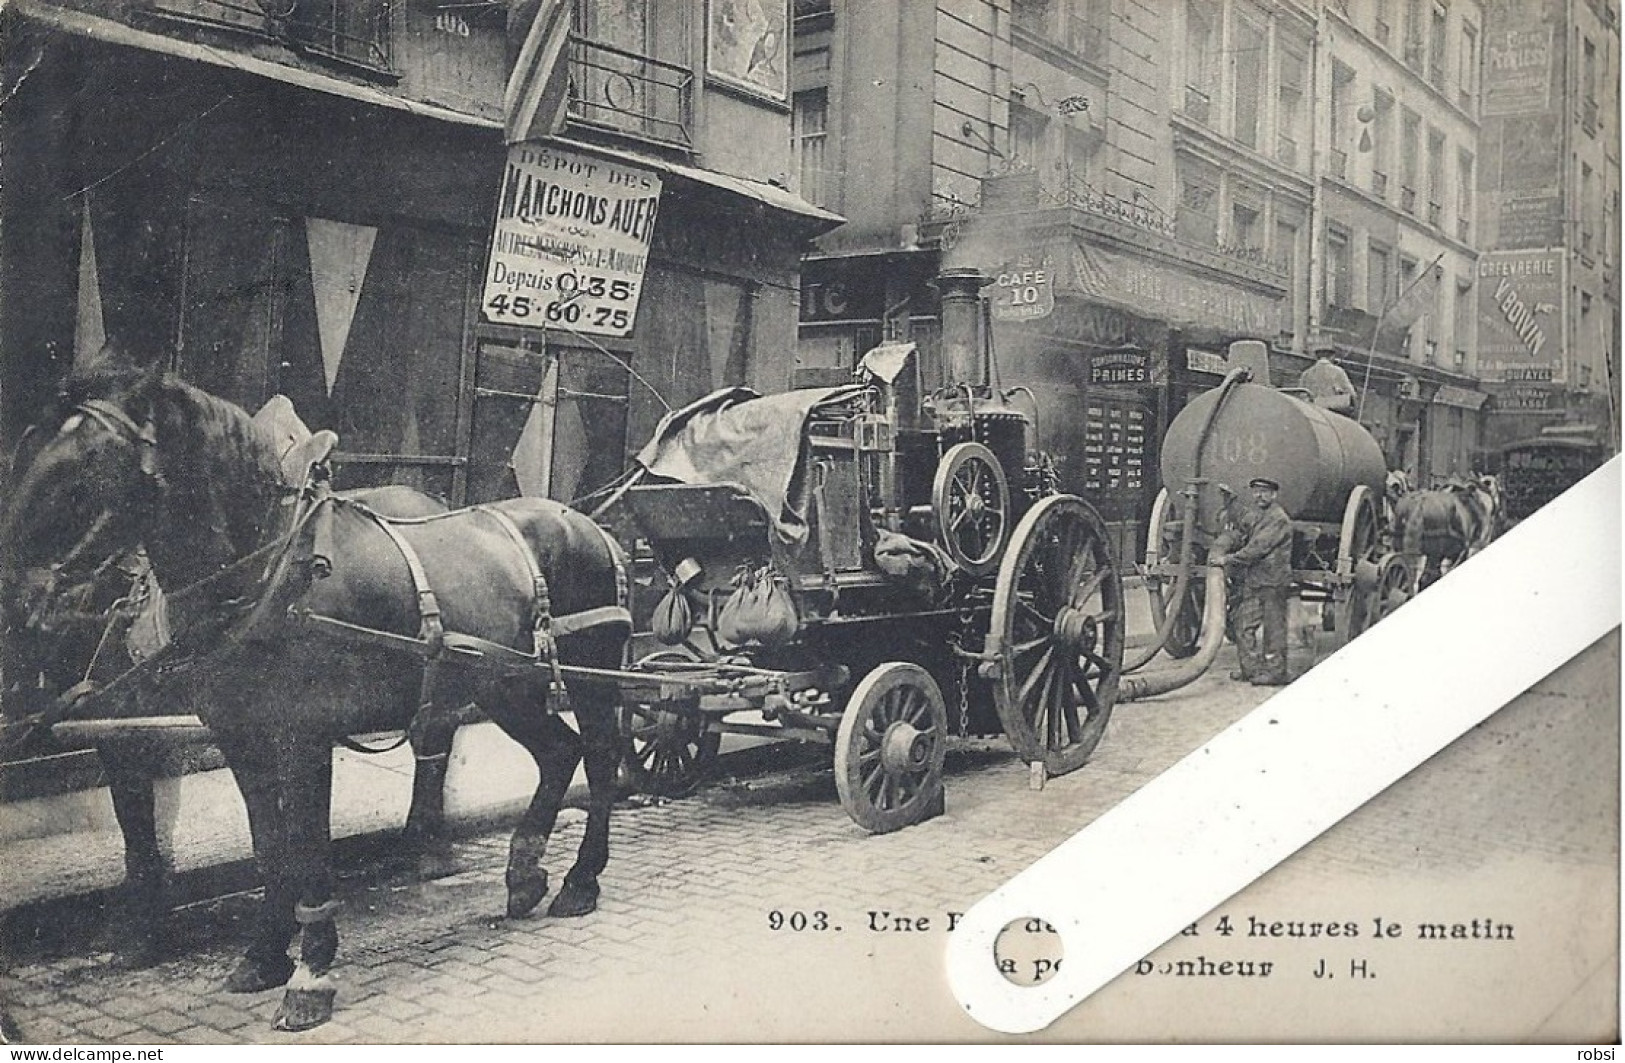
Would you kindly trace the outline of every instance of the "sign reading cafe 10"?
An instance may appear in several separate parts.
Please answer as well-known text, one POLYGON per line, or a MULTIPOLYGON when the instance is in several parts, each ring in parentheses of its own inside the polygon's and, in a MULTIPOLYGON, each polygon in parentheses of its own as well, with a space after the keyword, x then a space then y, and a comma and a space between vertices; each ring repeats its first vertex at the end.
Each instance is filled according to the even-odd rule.
POLYGON ((616 336, 628 336, 634 323, 661 192, 661 180, 654 173, 544 146, 522 143, 510 148, 482 296, 482 316, 491 323, 616 336))

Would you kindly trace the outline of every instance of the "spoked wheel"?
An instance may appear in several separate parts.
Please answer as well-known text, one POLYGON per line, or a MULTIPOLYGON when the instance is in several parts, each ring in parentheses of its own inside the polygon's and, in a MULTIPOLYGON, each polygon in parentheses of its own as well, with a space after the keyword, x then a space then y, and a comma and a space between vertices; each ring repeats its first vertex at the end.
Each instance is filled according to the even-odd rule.
POLYGON ((1338 564, 1339 573, 1352 574, 1354 583, 1339 611, 1338 626, 1343 633, 1345 641, 1353 639, 1375 622, 1372 607, 1378 575, 1372 556, 1379 544, 1380 533, 1378 511, 1372 492, 1364 485, 1358 485, 1352 491, 1346 505, 1340 532, 1338 564))
MULTIPOLYGON (((663 797, 685 797, 709 776, 716 763, 721 735, 706 729, 704 716, 696 710, 680 708, 671 703, 628 698, 621 709, 621 729, 625 746, 623 760, 629 785, 634 792, 663 797)), ((662 664, 697 661, 695 654, 680 650, 654 652, 638 661, 633 669, 657 671, 662 664)))
POLYGON ((1010 504, 1008 485, 999 461, 990 449, 980 443, 964 442, 951 447, 942 458, 935 477, 932 497, 940 544, 956 565, 973 576, 984 576, 995 568, 1006 537, 1010 504))
POLYGON ((889 662, 868 673, 851 695, 839 725, 834 748, 835 779, 842 806, 856 823, 874 833, 887 833, 922 821, 942 811, 942 775, 948 727, 945 702, 937 683, 925 669, 909 663, 889 662))
POLYGON ((1082 766, 1100 741, 1116 699, 1121 670, 1125 630, 1123 591, 1105 524, 1093 508, 1074 495, 1056 495, 1037 502, 1015 530, 999 571, 992 611, 989 647, 996 652, 994 690, 997 710, 1013 748, 1030 763, 1042 762, 1050 775, 1061 775, 1082 766))
POLYGON ((1391 553, 1383 557, 1379 565, 1376 585, 1367 603, 1367 628, 1394 612, 1413 596, 1416 579, 1416 573, 1410 562, 1402 555, 1391 553))
MULTIPOLYGON (((1173 622, 1163 648, 1172 658, 1181 659, 1194 655, 1199 644, 1205 605, 1205 584, 1195 566, 1200 564, 1205 551, 1197 546, 1193 555, 1193 570, 1187 582, 1185 593, 1177 606, 1173 622)), ((1151 567, 1163 562, 1177 563, 1181 550, 1182 540, 1167 537, 1168 526, 1174 519, 1172 500, 1167 489, 1163 487, 1156 497, 1148 524, 1146 566, 1151 567)), ((1169 600, 1175 581, 1167 578, 1151 578, 1146 582, 1154 624, 1160 628, 1170 605, 1169 600)))

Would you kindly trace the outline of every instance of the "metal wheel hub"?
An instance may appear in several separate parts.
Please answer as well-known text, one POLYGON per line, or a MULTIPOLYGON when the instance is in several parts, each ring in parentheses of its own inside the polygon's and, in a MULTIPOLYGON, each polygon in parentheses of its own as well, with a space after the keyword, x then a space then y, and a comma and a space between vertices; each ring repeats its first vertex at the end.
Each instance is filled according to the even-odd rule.
POLYGON ((889 726, 881 742, 881 759, 886 772, 891 773, 922 770, 930 761, 931 745, 929 732, 919 730, 909 723, 900 721, 889 726))
POLYGON ((686 731, 691 729, 685 726, 685 719, 681 713, 662 709, 654 714, 654 731, 652 736, 654 740, 665 743, 680 741, 686 737, 686 731))
POLYGON ((1084 611, 1070 606, 1061 609, 1055 620, 1054 629, 1056 640, 1067 649, 1081 653, 1093 649, 1098 639, 1098 627, 1094 618, 1084 611))

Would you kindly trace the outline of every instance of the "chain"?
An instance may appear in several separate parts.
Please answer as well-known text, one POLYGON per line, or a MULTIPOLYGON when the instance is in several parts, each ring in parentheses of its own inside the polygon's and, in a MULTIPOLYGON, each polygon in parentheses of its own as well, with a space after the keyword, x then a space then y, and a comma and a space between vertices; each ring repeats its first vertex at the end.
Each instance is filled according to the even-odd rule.
POLYGON ((969 729, 968 682, 970 669, 968 661, 962 659, 960 668, 959 689, 959 737, 968 737, 969 729))

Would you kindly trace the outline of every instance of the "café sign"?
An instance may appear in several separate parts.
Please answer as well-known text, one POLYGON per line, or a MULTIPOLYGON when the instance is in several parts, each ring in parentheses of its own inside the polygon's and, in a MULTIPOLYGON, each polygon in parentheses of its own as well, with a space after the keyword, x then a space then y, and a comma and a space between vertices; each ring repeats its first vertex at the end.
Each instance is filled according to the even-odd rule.
POLYGON ((533 143, 521 143, 510 148, 481 301, 482 316, 491 323, 624 337, 632 332, 661 194, 661 178, 650 171, 533 143))
POLYGON ((992 305, 992 313, 995 320, 1006 321, 1028 321, 1041 319, 1050 315, 1055 309, 1054 284, 1054 272, 1047 260, 1039 262, 1024 258, 1000 268, 995 275, 995 293, 992 305))

